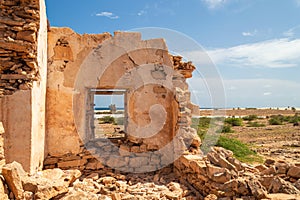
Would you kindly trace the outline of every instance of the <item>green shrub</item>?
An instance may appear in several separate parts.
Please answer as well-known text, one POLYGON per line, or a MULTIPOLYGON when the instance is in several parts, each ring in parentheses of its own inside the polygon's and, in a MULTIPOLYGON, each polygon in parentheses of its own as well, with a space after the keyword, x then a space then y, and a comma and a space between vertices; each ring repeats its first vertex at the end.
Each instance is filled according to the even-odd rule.
POLYGON ((295 123, 300 122, 300 116, 297 115, 299 114, 296 114, 290 118, 289 123, 295 123))
POLYGON ((269 124, 272 125, 282 125, 283 123, 280 119, 276 118, 273 118, 269 119, 269 124))
POLYGON ((230 125, 224 125, 221 131, 221 133, 232 133, 235 131, 232 130, 230 125))
POLYGON ((289 116, 277 115, 272 115, 269 119, 269 124, 272 125, 281 125, 285 122, 289 122, 294 121, 293 118, 293 116, 289 116))
POLYGON ((232 126, 242 126, 242 119, 240 118, 226 118, 225 121, 226 123, 231 125, 232 126))
POLYGON ((198 127, 203 128, 209 128, 210 122, 211 122, 211 118, 205 117, 201 117, 199 120, 198 127))
POLYGON ((256 152, 252 151, 247 145, 236 139, 229 138, 221 135, 216 145, 232 151, 235 157, 239 160, 243 162, 250 163, 257 162, 262 163, 263 161, 262 157, 256 154, 256 152))
POLYGON ((248 127, 265 127, 266 125, 262 123, 260 123, 256 121, 255 122, 249 121, 247 124, 248 127))
POLYGON ((108 116, 104 116, 104 117, 97 119, 99 120, 99 124, 116 124, 115 119, 114 117, 108 116))
POLYGON ((241 119, 248 121, 252 121, 258 119, 258 116, 256 115, 248 115, 250 116, 246 116, 241 119))

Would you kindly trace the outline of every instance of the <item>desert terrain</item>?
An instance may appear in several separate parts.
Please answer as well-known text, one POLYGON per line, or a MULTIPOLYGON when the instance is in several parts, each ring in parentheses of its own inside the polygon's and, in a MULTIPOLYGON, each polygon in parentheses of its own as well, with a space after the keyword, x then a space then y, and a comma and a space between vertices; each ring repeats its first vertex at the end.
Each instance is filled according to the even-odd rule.
MULTIPOLYGON (((291 108, 279 109, 250 109, 232 109, 224 110, 227 118, 233 117, 237 118, 241 118, 249 116, 257 116, 257 119, 251 121, 262 126, 250 125, 248 120, 242 120, 242 126, 232 126, 232 133, 222 133, 227 137, 236 139, 248 145, 250 149, 256 152, 260 155, 265 159, 271 158, 272 159, 285 161, 292 162, 300 162, 300 128, 299 124, 295 123, 284 122, 278 125, 270 125, 269 121, 272 116, 282 116, 291 117, 299 115, 299 111, 295 110, 291 108)), ((207 117, 211 116, 213 110, 204 110, 200 112, 201 116, 207 117)))

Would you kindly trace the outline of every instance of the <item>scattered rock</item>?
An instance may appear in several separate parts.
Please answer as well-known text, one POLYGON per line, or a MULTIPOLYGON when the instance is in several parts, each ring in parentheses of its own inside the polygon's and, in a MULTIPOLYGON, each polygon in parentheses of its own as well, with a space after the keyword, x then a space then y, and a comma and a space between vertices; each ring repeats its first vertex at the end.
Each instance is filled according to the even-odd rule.
POLYGON ((105 184, 103 185, 107 185, 112 184, 116 182, 116 179, 112 177, 102 177, 104 178, 100 178, 99 182, 105 184))
POLYGON ((269 167, 269 166, 273 165, 276 161, 273 159, 266 159, 265 163, 264 164, 269 167))
POLYGON ((22 180, 27 175, 22 166, 22 165, 16 162, 13 162, 13 163, 3 166, 2 170, 2 174, 9 188, 12 192, 14 195, 16 199, 21 199, 25 197, 23 195, 24 193, 22 182, 22 180))
POLYGON ((279 177, 275 177, 271 183, 271 184, 268 191, 272 193, 277 193, 294 194, 300 194, 300 191, 294 186, 289 182, 286 181, 279 177))
POLYGON ((299 179, 300 177, 300 167, 294 166, 292 166, 288 171, 287 175, 291 177, 299 179))
POLYGON ((7 164, 3 166, 2 171, 3 177, 4 177, 10 191, 12 191, 14 198, 19 199, 50 199, 58 195, 68 192, 68 187, 77 179, 81 176, 81 172, 77 170, 68 170, 64 171, 58 168, 50 170, 45 170, 36 174, 29 176, 24 170, 21 164, 16 162, 12 162, 14 163, 7 164))
POLYGON ((218 198, 216 195, 212 194, 211 194, 207 196, 203 199, 206 200, 217 200, 218 198))

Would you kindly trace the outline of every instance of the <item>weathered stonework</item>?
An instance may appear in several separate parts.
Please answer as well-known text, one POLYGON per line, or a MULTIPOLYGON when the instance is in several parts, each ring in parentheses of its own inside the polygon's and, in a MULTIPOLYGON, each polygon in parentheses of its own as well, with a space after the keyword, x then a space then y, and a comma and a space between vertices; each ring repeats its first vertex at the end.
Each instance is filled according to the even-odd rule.
POLYGON ((47 21, 44 1, 26 1, 20 0, 10 1, 1 1, 0 32, 0 96, 6 95, 0 99, 0 121, 2 121, 5 130, 4 141, 4 145, 5 157, 7 162, 17 161, 21 163, 26 171, 33 172, 43 167, 45 131, 45 113, 47 60, 47 21))
POLYGON ((90 35, 80 35, 67 28, 52 28, 49 33, 48 48, 48 61, 47 112, 47 152, 48 156, 45 161, 47 168, 57 166, 55 162, 60 166, 75 168, 85 169, 90 160, 81 163, 86 148, 97 154, 103 165, 107 165, 121 169, 137 172, 142 169, 156 170, 173 162, 175 154, 180 154, 192 145, 196 150, 201 145, 195 130, 189 127, 191 122, 190 97, 184 75, 174 70, 173 61, 169 55, 165 44, 162 39, 143 41, 139 33, 128 33, 116 32, 113 37, 108 34, 90 35), (89 121, 94 120, 87 118, 87 112, 90 108, 86 106, 92 104, 87 101, 90 89, 126 89, 126 98, 125 102, 126 107, 126 137, 113 146, 108 143, 93 141, 93 137, 89 121), (65 162, 64 158, 72 155, 72 161, 65 162), (119 160, 122 164, 117 163, 113 160, 119 160))
POLYGON ((80 152, 80 147, 81 141, 76 129, 73 111, 73 91, 75 79, 79 69, 86 56, 104 40, 110 38, 110 34, 106 33, 97 35, 82 35, 77 34, 68 28, 51 28, 51 30, 48 34, 48 75, 47 79, 48 83, 47 88, 47 102, 46 121, 47 127, 46 150, 46 154, 55 155, 62 155, 68 153, 76 154, 80 152))
POLYGON ((13 1, 9 0, 2 0, 0 4, 1 9, 0 14, 0 77, 0 96, 12 94, 18 90, 27 90, 33 87, 33 81, 40 79, 38 60, 37 61, 38 51, 38 38, 40 27, 40 20, 41 18, 40 13, 45 14, 40 6, 39 1, 27 1, 17 0, 13 1))

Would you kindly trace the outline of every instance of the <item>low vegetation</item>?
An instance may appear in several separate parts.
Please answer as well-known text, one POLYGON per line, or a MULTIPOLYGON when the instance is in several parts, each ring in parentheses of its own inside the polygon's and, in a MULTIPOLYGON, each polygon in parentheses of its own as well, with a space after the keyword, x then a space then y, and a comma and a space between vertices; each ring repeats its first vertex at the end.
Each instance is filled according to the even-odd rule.
POLYGON ((102 117, 98 119, 100 125, 101 124, 116 124, 115 118, 110 116, 106 116, 102 117))
POLYGON ((209 128, 210 123, 211 119, 207 117, 203 117, 199 118, 192 118, 192 123, 191 127, 197 130, 197 133, 201 140, 203 140, 207 132, 207 131, 209 128))
POLYGON ((234 131, 233 129, 232 131, 232 126, 230 125, 224 125, 222 129, 221 133, 233 133, 234 131))
POLYGON ((289 116, 277 115, 273 115, 269 117, 269 124, 272 125, 283 125, 285 123, 299 123, 300 121, 300 116, 298 116, 298 114, 293 115, 295 116, 289 116))
POLYGON ((99 124, 107 124, 120 125, 124 125, 124 117, 119 117, 115 118, 111 116, 103 116, 105 117, 98 118, 99 124))
POLYGON ((258 118, 258 116, 256 115, 248 115, 250 116, 246 116, 242 118, 242 119, 246 121, 251 121, 259 119, 258 118))
POLYGON ((228 133, 233 132, 233 131, 230 126, 227 125, 223 126, 223 123, 225 118, 221 117, 211 118, 206 117, 203 117, 199 118, 193 118, 192 120, 192 124, 191 126, 197 130, 198 135, 201 139, 202 140, 204 139, 207 133, 207 132, 210 128, 215 130, 214 131, 214 132, 219 133, 228 133))
POLYGON ((225 123, 226 123, 232 126, 242 126, 243 124, 243 120, 241 118, 237 118, 233 117, 231 118, 227 118, 225 119, 225 123))
POLYGON ((247 145, 236 139, 231 138, 224 136, 220 136, 218 141, 216 145, 232 151, 235 157, 239 160, 246 163, 261 163, 263 162, 263 158, 261 156, 257 155, 257 153, 251 150, 247 145))
POLYGON ((253 123, 253 121, 249 121, 247 124, 247 127, 263 127, 267 126, 263 123, 259 123, 258 121, 254 121, 253 123))
MULTIPOLYGON (((243 162, 252 163, 257 162, 255 163, 260 163, 264 160, 247 146, 247 145, 236 139, 230 138, 227 135, 227 133, 232 133, 235 131, 231 128, 234 126, 243 126, 243 119, 239 118, 214 118, 202 117, 198 119, 194 118, 192 120, 192 127, 196 129, 198 134, 202 141, 206 141, 204 142, 208 144, 202 144, 201 148, 203 152, 208 152, 211 145, 216 145, 232 151, 235 157, 239 160, 243 162), (209 130, 210 129, 215 130, 208 134, 209 130), (220 125, 223 128, 219 129, 220 125)), ((248 121, 247 125, 250 126, 259 127, 265 125, 251 120, 258 119, 257 116, 247 116, 247 121, 248 121)))

